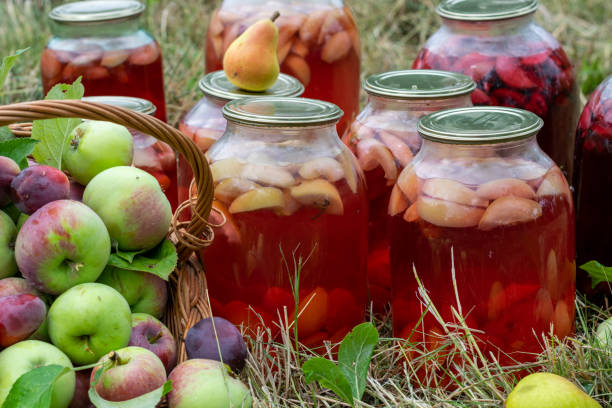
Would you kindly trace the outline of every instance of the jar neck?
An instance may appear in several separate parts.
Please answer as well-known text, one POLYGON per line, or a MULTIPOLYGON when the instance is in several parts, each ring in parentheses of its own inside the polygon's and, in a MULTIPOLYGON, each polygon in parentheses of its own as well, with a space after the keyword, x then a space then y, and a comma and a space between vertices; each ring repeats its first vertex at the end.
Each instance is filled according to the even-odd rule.
POLYGON ((54 36, 61 38, 101 37, 119 37, 136 32, 140 29, 140 21, 139 16, 134 16, 129 18, 114 21, 85 23, 77 24, 69 24, 52 22, 51 29, 54 36))
POLYGON ((305 146, 312 142, 331 141, 335 142, 339 140, 335 123, 317 126, 291 127, 262 127, 246 125, 228 121, 226 129, 226 133, 227 137, 232 139, 232 142, 241 141, 260 142, 272 144, 285 144, 296 147, 305 146))
POLYGON ((424 99, 403 99, 391 98, 374 95, 368 95, 368 104, 375 110, 417 111, 430 112, 459 107, 471 106, 471 95, 469 94, 446 98, 424 99))
POLYGON ((508 19, 498 20, 474 21, 457 20, 442 18, 443 26, 444 27, 457 34, 477 34, 485 36, 495 36, 506 35, 520 30, 532 23, 534 14, 531 14, 508 19))
POLYGON ((511 157, 515 156, 528 157, 534 154, 539 155, 543 154, 537 143, 536 135, 524 139, 500 143, 471 145, 463 144, 444 143, 423 139, 421 150, 418 156, 429 156, 449 159, 471 157, 485 158, 492 157, 511 157))
MULTIPOLYGON (((327 5, 340 8, 344 7, 344 0, 294 0, 289 4, 296 5, 327 5)), ((234 6, 249 5, 260 5, 263 7, 261 0, 223 0, 222 7, 227 9, 234 6)))

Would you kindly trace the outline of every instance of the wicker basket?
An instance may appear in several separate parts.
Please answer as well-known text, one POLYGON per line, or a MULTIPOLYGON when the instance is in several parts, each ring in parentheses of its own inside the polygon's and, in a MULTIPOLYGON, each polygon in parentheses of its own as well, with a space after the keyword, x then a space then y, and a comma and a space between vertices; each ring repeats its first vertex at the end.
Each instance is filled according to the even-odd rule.
POLYGON ((58 101, 54 100, 45 100, 0 106, 0 126, 10 125, 14 134, 21 137, 30 136, 32 120, 73 117, 92 120, 110 121, 155 137, 171 146, 175 151, 183 156, 192 168, 194 176, 194 186, 197 192, 192 201, 181 204, 174 215, 170 235, 177 248, 179 262, 169 281, 169 300, 166 312, 165 321, 178 343, 178 362, 186 360, 184 340, 187 330, 200 320, 211 315, 206 289, 206 282, 203 268, 194 252, 210 244, 213 236, 212 230, 207 221, 211 209, 213 197, 213 183, 210 171, 204 155, 196 145, 181 133, 158 119, 122 108, 96 103, 73 100, 58 101), (186 207, 191 209, 191 221, 179 221, 179 215, 186 207))

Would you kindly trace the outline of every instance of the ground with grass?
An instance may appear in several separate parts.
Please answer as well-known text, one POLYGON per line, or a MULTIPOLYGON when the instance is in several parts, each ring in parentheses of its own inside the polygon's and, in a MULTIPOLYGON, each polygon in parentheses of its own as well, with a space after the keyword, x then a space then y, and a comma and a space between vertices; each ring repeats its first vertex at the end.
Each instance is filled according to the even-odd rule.
MULTIPOLYGON (((577 304, 576 337, 561 342, 550 336, 540 337, 546 349, 535 364, 502 368, 489 356, 483 355, 469 330, 460 324, 447 325, 447 335, 438 349, 425 353, 411 350, 411 345, 392 340, 389 317, 374 320, 382 339, 375 351, 362 407, 499 407, 515 382, 514 374, 526 370, 544 370, 560 374, 579 384, 605 407, 612 406, 612 351, 600 345, 593 336, 596 325, 610 315, 610 311, 590 306, 579 298, 577 304), (439 372, 434 363, 440 353, 448 354, 450 350, 457 355, 453 372, 460 372, 461 376, 453 375, 450 384, 440 384, 439 372)), ((203 73, 203 43, 210 13, 217 3, 204 0, 148 0, 149 9, 146 15, 146 26, 161 43, 165 57, 166 89, 170 124, 176 124, 180 115, 200 98, 196 83, 203 73)), ((408 68, 421 45, 441 24, 434 11, 437 0, 408 1, 404 0, 361 0, 351 2, 362 37, 363 48, 362 77, 385 70, 408 68)), ((535 18, 560 41, 578 69, 583 90, 587 95, 604 77, 612 72, 612 27, 609 22, 612 12, 612 3, 608 0, 543 0, 535 18)), ((267 342, 265 334, 253 345, 247 368, 242 376, 252 389, 258 407, 297 406, 339 406, 344 405, 332 393, 314 384, 306 384, 300 365, 310 356, 306 350, 295 351, 288 330, 284 330, 283 340, 277 343, 267 342)), ((0 103, 7 103, 42 98, 38 61, 40 53, 50 35, 46 14, 59 1, 39 0, 4 0, 0 5, 0 55, 7 55, 20 48, 31 47, 14 69, 4 89, 0 91, 0 103)))

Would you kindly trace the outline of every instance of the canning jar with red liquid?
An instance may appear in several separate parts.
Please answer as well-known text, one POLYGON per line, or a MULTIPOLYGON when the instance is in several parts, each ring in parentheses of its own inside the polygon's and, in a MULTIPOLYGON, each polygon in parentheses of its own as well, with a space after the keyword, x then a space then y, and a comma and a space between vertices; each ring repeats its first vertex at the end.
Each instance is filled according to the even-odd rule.
MULTIPOLYGON (((177 208, 177 160, 176 155, 170 146, 152 136, 144 134, 133 129, 128 129, 132 135, 133 139, 133 166, 142 169, 155 177, 159 183, 166 196, 170 202, 173 210, 177 208)), ((116 96, 95 96, 91 97, 82 97, 83 101, 99 103, 125 108, 142 114, 154 116, 156 109, 155 105, 149 101, 140 98, 116 96)))
POLYGON ((537 0, 497 1, 463 0, 445 0, 435 9, 442 18, 442 27, 428 39, 413 63, 413 68, 438 69, 460 72, 472 77, 478 86, 471 96, 474 105, 504 106, 526 109, 540 116, 544 121, 544 126, 538 135, 538 143, 544 152, 551 157, 571 182, 574 150, 575 130, 580 109, 577 84, 574 69, 564 50, 554 37, 532 20, 538 5, 537 0))
MULTIPOLYGON (((576 144, 574 181, 576 204, 577 257, 578 266, 593 260, 607 266, 612 266, 612 239, 609 234, 612 229, 612 219, 609 215, 609 204, 612 198, 612 77, 611 75, 596 88, 590 97, 581 115, 576 136, 576 144)), ((610 282, 602 282, 593 289, 591 279, 581 270, 578 275, 578 288, 593 301, 603 304, 606 296, 611 300, 610 282)))
POLYGON ((432 70, 407 70, 388 72, 369 76, 364 83, 364 88, 368 95, 368 103, 342 138, 344 142, 356 156, 365 175, 369 205, 368 279, 370 295, 375 313, 384 313, 390 301, 390 292, 389 241, 387 207, 398 175, 420 149, 421 139, 416 130, 418 121, 421 116, 443 109, 472 106, 470 96, 475 87, 473 80, 463 74, 432 70))
POLYGON ((212 16, 206 37, 206 72, 222 69, 223 56, 230 44, 252 24, 259 20, 269 18, 277 10, 281 15, 274 21, 279 30, 277 53, 281 71, 299 79, 305 87, 304 97, 318 99, 331 102, 337 105, 344 111, 344 116, 339 120, 338 131, 341 136, 346 127, 356 116, 359 110, 360 65, 360 37, 352 13, 342 0, 297 0, 289 2, 281 2, 273 0, 224 0, 219 8, 212 16))
POLYGON ((69 3, 54 8, 49 14, 53 36, 42 52, 40 66, 45 95, 56 83, 71 83, 81 76, 86 96, 95 96, 116 95, 142 98, 151 102, 158 108, 154 117, 166 121, 166 115, 161 48, 153 37, 140 27, 140 17, 145 9, 144 5, 134 0, 95 0, 69 3))
MULTIPOLYGON (((399 176, 396 186, 398 194, 388 207, 392 217, 390 247, 392 283, 392 306, 394 335, 419 343, 426 351, 433 351, 449 340, 443 334, 462 324, 455 313, 460 313, 485 356, 492 353, 502 365, 535 360, 542 349, 542 333, 552 333, 562 339, 574 331, 575 270, 574 211, 569 185, 558 167, 539 147, 535 137, 542 125, 542 120, 528 111, 501 107, 473 107, 441 111, 423 117, 417 126, 423 141, 421 150, 399 176), (429 304, 424 293, 432 300, 429 304)), ((448 352, 434 362, 435 369, 444 370, 452 367, 452 343, 448 343, 448 352)))
MULTIPOLYGON (((222 113, 223 106, 228 102, 237 99, 251 96, 266 97, 270 96, 285 97, 299 97, 304 92, 304 87, 297 79, 285 74, 280 74, 275 84, 263 92, 251 92, 240 89, 233 85, 227 78, 224 71, 215 71, 204 76, 199 82, 199 88, 203 95, 202 99, 181 118, 178 127, 183 134, 194 141, 204 154, 223 134, 227 123, 222 113)), ((183 158, 179 158, 179 172, 178 176, 179 186, 179 201, 183 203, 188 197, 188 191, 193 175, 191 168, 183 158)))
POLYGON ((368 298, 366 268, 367 244, 367 205, 364 180, 354 157, 338 138, 335 125, 343 112, 331 103, 311 99, 266 97, 239 99, 228 103, 222 110, 227 121, 226 133, 207 153, 215 185, 213 210, 210 222, 224 225, 216 229, 213 244, 202 255, 207 271, 207 282, 213 313, 243 327, 247 334, 253 335, 265 325, 274 337, 279 334, 279 324, 292 325, 297 310, 297 330, 300 343, 311 348, 321 347, 325 341, 339 342, 350 329, 364 320, 368 298), (304 261, 301 268, 296 268, 300 258, 304 261))

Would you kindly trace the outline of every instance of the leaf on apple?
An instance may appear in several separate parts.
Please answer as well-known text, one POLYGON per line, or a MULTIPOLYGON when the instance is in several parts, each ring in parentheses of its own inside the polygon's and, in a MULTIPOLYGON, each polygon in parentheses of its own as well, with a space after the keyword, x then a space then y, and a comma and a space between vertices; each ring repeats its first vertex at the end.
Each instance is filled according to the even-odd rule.
POLYGON ((62 375, 70 371, 69 368, 58 365, 49 365, 36 368, 22 375, 13 385, 1 408, 21 408, 25 407, 32 408, 50 408, 53 386, 56 380, 62 375))
POLYGON ((148 393, 133 399, 119 402, 114 402, 105 400, 99 396, 94 386, 90 387, 88 394, 91 402, 96 408, 155 408, 162 398, 172 390, 171 381, 167 381, 164 385, 148 393))
POLYGON ((131 252, 117 251, 111 254, 108 265, 121 269, 151 273, 167 281, 170 275, 177 265, 178 256, 174 245, 170 240, 166 239, 154 248, 146 252, 137 251, 131 252))
MULTIPOLYGON (((38 163, 48 165, 61 170, 63 155, 67 146, 67 140, 74 128, 81 123, 81 119, 77 118, 54 118, 56 119, 38 120, 33 121, 32 138, 41 141, 34 148, 33 155, 38 163)), ((47 100, 58 100, 81 99, 84 94, 84 89, 80 77, 71 84, 57 84, 51 89, 45 98, 47 100)))
POLYGON ((612 282, 612 267, 607 267, 603 265, 596 261, 592 260, 580 266, 580 268, 588 273, 591 278, 592 282, 592 288, 595 288, 599 283, 604 282, 612 282))
POLYGON ((28 166, 27 160, 27 156, 32 153, 33 150, 38 141, 30 138, 15 138, 10 140, 0 141, 0 156, 8 157, 15 161, 20 166, 21 170, 28 166))

